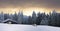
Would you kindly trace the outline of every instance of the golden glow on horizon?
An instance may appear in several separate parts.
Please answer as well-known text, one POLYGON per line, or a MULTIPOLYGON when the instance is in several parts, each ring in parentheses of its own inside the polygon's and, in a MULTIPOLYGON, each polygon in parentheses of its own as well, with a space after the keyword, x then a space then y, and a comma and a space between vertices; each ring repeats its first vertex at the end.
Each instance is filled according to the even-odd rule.
POLYGON ((44 9, 40 8, 25 8, 24 11, 25 9, 24 14, 27 15, 32 15, 32 13, 34 10, 37 14, 39 12, 43 13, 44 11, 44 9))
POLYGON ((13 14, 16 12, 18 13, 20 9, 21 12, 23 9, 23 14, 29 16, 30 15, 31 16, 33 11, 37 12, 35 13, 41 12, 39 13, 44 13, 45 11, 46 14, 50 12, 50 11, 45 10, 47 9, 41 8, 2 8, 1 7, 0 12, 3 11, 4 13, 8 13, 13 14))

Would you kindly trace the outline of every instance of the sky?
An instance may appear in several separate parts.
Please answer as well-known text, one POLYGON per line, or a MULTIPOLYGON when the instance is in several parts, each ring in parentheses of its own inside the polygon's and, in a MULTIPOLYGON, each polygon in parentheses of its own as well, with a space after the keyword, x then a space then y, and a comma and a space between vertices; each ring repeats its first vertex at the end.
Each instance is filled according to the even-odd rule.
POLYGON ((15 12, 19 13, 17 12, 22 11, 23 11, 23 14, 26 15, 31 15, 33 10, 34 11, 37 13, 39 12, 44 13, 42 12, 48 13, 54 10, 54 9, 58 12, 60 12, 60 0, 0 0, 0 12, 3 11, 4 13, 8 13, 13 14, 15 12))

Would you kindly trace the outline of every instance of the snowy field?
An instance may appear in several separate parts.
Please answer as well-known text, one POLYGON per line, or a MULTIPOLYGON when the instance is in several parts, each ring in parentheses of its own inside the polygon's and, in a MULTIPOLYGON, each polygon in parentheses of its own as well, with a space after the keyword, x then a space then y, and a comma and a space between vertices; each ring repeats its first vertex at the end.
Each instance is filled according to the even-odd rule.
POLYGON ((60 27, 56 27, 46 26, 41 25, 37 26, 27 25, 20 25, 16 24, 18 25, 10 24, 0 24, 0 31, 60 31, 60 27))

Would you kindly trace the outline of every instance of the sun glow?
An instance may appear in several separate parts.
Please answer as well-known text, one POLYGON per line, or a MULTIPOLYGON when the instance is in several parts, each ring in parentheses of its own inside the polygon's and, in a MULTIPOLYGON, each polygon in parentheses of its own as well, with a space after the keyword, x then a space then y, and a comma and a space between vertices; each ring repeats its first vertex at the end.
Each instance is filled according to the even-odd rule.
POLYGON ((2 10, 5 14, 6 13, 14 14, 15 12, 18 13, 19 11, 23 11, 23 14, 29 16, 30 15, 31 16, 33 11, 35 11, 37 15, 38 12, 42 13, 47 12, 45 13, 49 12, 45 10, 47 9, 41 8, 2 8, 1 10, 0 8, 0 13, 2 10))
POLYGON ((35 11, 37 15, 38 12, 43 13, 44 13, 44 10, 46 9, 40 8, 25 8, 24 11, 25 9, 24 14, 25 15, 32 15, 32 12, 35 11))

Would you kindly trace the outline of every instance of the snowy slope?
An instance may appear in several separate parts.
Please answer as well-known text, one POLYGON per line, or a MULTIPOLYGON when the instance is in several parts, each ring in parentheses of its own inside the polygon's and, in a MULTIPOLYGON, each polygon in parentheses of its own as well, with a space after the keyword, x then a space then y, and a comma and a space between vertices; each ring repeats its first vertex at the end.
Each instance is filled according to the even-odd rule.
POLYGON ((0 31, 60 31, 60 28, 56 27, 46 26, 40 25, 36 27, 37 26, 27 25, 19 25, 7 24, 0 24, 0 31))

